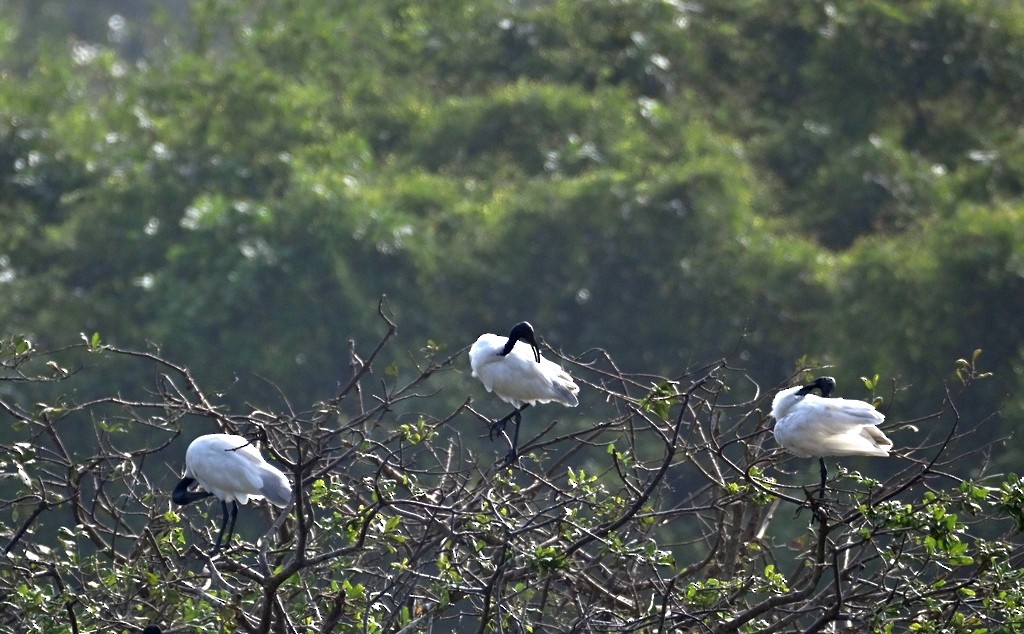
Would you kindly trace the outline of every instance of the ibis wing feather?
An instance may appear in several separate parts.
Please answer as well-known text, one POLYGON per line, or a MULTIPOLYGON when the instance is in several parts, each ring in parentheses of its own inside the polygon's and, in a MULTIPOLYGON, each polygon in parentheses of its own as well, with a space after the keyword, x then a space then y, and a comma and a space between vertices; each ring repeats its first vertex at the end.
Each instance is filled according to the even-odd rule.
POLYGON ((250 484, 260 494, 252 493, 254 497, 265 497, 272 503, 280 507, 286 506, 291 499, 291 486, 286 476, 278 469, 267 462, 253 445, 250 444, 237 451, 246 459, 250 461, 249 468, 247 472, 250 484))
POLYGON ((291 501, 292 495, 292 491, 291 486, 287 478, 283 473, 267 464, 268 469, 264 469, 260 491, 271 503, 279 507, 284 507, 291 501))
POLYGON ((552 382, 552 387, 558 396, 552 400, 556 401, 570 407, 577 407, 579 402, 577 395, 579 389, 572 377, 563 371, 552 382))
MULTIPOLYGON (((496 357, 504 347, 504 339, 496 335, 489 333, 481 335, 471 347, 469 354, 472 372, 472 376, 481 378, 479 372, 483 366, 496 361, 491 357, 496 357)), ((485 382, 485 386, 490 392, 491 389, 485 382)))

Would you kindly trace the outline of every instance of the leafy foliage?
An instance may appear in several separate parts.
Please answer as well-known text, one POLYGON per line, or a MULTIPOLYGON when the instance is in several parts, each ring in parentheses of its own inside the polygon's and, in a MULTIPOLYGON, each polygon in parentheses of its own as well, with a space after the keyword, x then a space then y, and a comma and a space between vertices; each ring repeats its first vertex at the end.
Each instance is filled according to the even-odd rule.
POLYGON ((873 631, 1012 631, 1022 625, 1019 529, 1024 510, 1020 479, 980 471, 970 480, 951 475, 950 468, 980 454, 963 448, 976 428, 958 418, 956 404, 980 375, 969 365, 919 439, 897 422, 893 429, 903 446, 892 476, 875 480, 847 470, 831 481, 828 501, 817 499, 815 479, 800 484, 801 461, 769 448, 765 397, 734 372, 721 362, 648 390, 640 377, 619 373, 611 361, 563 359, 606 405, 597 426, 563 431, 537 409, 519 466, 504 469, 499 450, 477 451, 473 436, 488 423, 466 403, 442 415, 431 414, 442 401, 430 389, 460 358, 427 355, 408 379, 376 380, 381 351, 394 341, 395 323, 382 311, 386 332, 366 358, 353 357, 353 377, 329 400, 303 410, 254 407, 247 413, 231 413, 222 394, 206 391, 188 369, 155 354, 108 346, 95 337, 58 353, 39 350, 23 339, 4 343, 4 385, 74 381, 54 360, 95 356, 144 370, 155 378, 148 398, 134 400, 103 392, 32 405, 5 396, 0 403, 23 440, 5 443, 0 503, 6 540, 0 574, 0 628, 129 631, 149 623, 184 629, 226 628, 244 631, 410 631, 441 627, 453 631, 639 631, 677 629, 712 632, 814 629, 838 621, 873 631), (168 495, 185 445, 198 425, 267 439, 266 452, 289 472, 297 499, 275 519, 266 506, 242 509, 241 536, 218 556, 208 556, 218 511, 169 506, 168 495), (71 444, 77 422, 91 419, 94 433, 87 444, 71 444))
MULTIPOLYGON (((4 457, 5 483, 41 488, 25 465, 56 418, 75 422, 55 429, 66 447, 94 447, 95 456, 56 458, 59 473, 81 464, 99 492, 162 479, 137 462, 181 446, 172 436, 240 425, 253 409, 285 417, 270 446, 294 464, 336 459, 343 438, 366 463, 367 482, 306 479, 306 490, 347 508, 331 529, 374 548, 397 535, 410 544, 431 534, 431 523, 374 503, 413 491, 463 491, 538 520, 571 498, 581 532, 614 522, 616 505, 628 508, 672 445, 679 453, 650 503, 600 542, 651 578, 632 595, 589 571, 593 603, 644 627, 733 621, 762 600, 805 591, 786 559, 698 566, 719 526, 738 527, 727 496, 770 507, 786 477, 736 455, 702 501, 722 511, 689 533, 655 513, 707 478, 681 443, 665 442, 696 368, 723 357, 744 369, 707 371, 715 387, 693 391, 687 425, 700 419, 710 448, 716 414, 750 432, 757 404, 745 385, 775 386, 799 368, 827 365, 845 387, 871 376, 870 397, 901 420, 922 421, 949 406, 948 385, 972 384, 952 401, 967 445, 944 450, 985 458, 948 466, 951 477, 989 491, 972 514, 961 509, 972 496, 944 482, 929 501, 914 486, 895 497, 902 510, 881 505, 824 525, 827 558, 816 560, 817 533, 780 528, 810 554, 808 570, 826 580, 834 550, 871 570, 919 565, 921 584, 938 582, 937 566, 980 579, 1000 568, 975 547, 1014 522, 1012 477, 989 482, 984 474, 1015 471, 1021 452, 1005 439, 1024 419, 1021 364, 1022 158, 1018 119, 1024 97, 1024 8, 1007 1, 752 2, 390 2, 325 4, 275 0, 175 3, 0 0, 0 318, 6 367, 0 398, 12 406, 0 440, 16 459, 4 457), (588 351, 581 369, 630 386, 575 410, 540 460, 541 492, 477 466, 476 477, 441 475, 449 465, 482 464, 478 439, 438 446, 454 430, 437 422, 465 417, 465 375, 427 370, 486 330, 499 331, 525 317, 563 350, 588 351), (374 355, 375 384, 357 383, 403 418, 384 436, 338 431, 327 445, 301 448, 326 395, 355 395, 349 382, 379 330, 372 309, 384 294, 401 331, 374 355), (615 434, 631 415, 648 423, 643 440, 608 436, 579 463, 559 452, 590 429, 615 434), (187 360, 189 381, 204 388, 208 410, 177 401, 159 376, 185 370, 167 359, 187 360), (420 381, 438 391, 423 408, 388 391, 420 381), (696 569, 671 586, 661 550, 696 569), (928 543, 923 515, 941 506, 943 534, 928 543), (880 540, 843 541, 864 528, 880 540), (701 605, 697 621, 671 621, 701 605)), ((520 526, 507 519, 499 526, 518 533, 499 550, 495 525, 480 550, 430 546, 460 585, 493 578, 492 590, 507 588, 502 565, 554 575, 543 594, 524 571, 519 594, 449 594, 449 604, 547 628, 547 613, 606 614, 553 602, 584 557, 605 557, 589 546, 566 556, 549 524, 520 526)), ((107 587, 127 607, 124 580, 149 574, 113 555, 120 519, 103 539, 71 531, 76 558, 58 552, 54 524, 40 534, 62 582, 41 565, 23 569, 24 594, 44 603, 71 587, 107 587)), ((360 621, 422 617, 423 603, 405 605, 406 617, 380 617, 374 580, 356 574, 325 590, 263 571, 246 629, 271 622, 273 598, 286 589, 320 606, 321 628, 362 600, 360 621)), ((1006 568, 1007 597, 960 593, 958 602, 900 608, 870 625, 976 629, 969 611, 991 609, 1012 629, 1016 583, 1006 568)), ((234 606, 218 588, 171 601, 208 623, 234 606)), ((45 525, 49 505, 28 524, 36 498, 24 498, 8 527, 45 525)), ((136 532, 168 511, 147 501, 124 526, 136 532)), ((61 602, 42 608, 55 628, 69 623, 61 602)), ((866 477, 847 471, 865 501, 878 492, 866 477)), ((343 556, 301 569, 317 579, 323 565, 362 565, 343 556)), ((775 628, 813 626, 810 607, 775 628)), ((805 605, 826 605, 826 585, 816 584, 805 605)), ((845 595, 854 603, 879 599, 865 586, 845 595)), ((95 623, 139 623, 124 610, 95 623)), ((874 474, 880 485, 900 473, 886 465, 874 474)), ((366 399, 338 421, 373 411, 366 399)), ((99 599, 78 617, 99 618, 99 599)), ((420 573, 396 572, 411 585, 420 573)))

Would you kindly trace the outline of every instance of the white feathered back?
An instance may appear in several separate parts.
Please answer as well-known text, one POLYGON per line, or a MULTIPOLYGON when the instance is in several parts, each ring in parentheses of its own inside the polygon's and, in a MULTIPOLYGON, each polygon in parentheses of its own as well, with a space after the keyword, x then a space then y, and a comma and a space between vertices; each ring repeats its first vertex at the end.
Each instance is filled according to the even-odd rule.
POLYGON ((185 458, 186 466, 184 475, 195 479, 202 488, 225 502, 237 501, 242 504, 265 497, 274 505, 284 507, 291 501, 292 493, 288 479, 280 470, 266 462, 256 447, 247 439, 241 436, 228 434, 211 434, 197 437, 188 447, 185 458))
POLYGON ((500 398, 516 407, 526 404, 557 402, 569 407, 578 406, 577 395, 579 388, 570 375, 556 364, 542 357, 539 363, 535 360, 534 353, 530 345, 522 341, 517 341, 511 352, 505 356, 500 355, 509 338, 487 333, 480 336, 472 346, 469 353, 473 377, 479 378, 487 391, 493 392, 500 398))
POLYGON ((800 395, 801 386, 781 390, 773 400, 772 414, 776 421, 774 435, 780 445, 795 455, 802 457, 814 457, 848 455, 888 456, 893 443, 876 425, 884 422, 884 416, 868 402, 841 398, 825 398, 812 394, 800 395))

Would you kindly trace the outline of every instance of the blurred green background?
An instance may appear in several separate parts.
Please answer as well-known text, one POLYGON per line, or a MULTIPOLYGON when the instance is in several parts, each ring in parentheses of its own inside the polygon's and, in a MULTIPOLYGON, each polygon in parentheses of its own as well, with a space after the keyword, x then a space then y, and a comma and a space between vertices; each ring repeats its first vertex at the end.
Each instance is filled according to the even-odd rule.
MULTIPOLYGON (((400 327, 393 360, 405 362, 430 343, 454 353, 484 332, 505 333, 514 322, 528 318, 545 340, 570 356, 603 347, 624 371, 673 377, 723 356, 767 389, 781 383, 803 362, 830 364, 842 396, 869 397, 860 377, 878 375, 892 420, 908 420, 935 410, 956 360, 982 348, 981 367, 996 374, 976 387, 960 415, 976 419, 1001 410, 980 440, 1000 439, 1021 424, 1024 338, 1024 6, 1015 1, 591 1, 435 0, 325 3, 299 1, 3 0, 0 16, 0 331, 27 336, 39 348, 61 347, 97 332, 105 343, 159 350, 238 403, 276 398, 272 384, 301 408, 328 397, 347 377, 350 340, 366 351, 383 331, 375 307, 384 293, 400 327)), ((112 366, 60 386, 84 394, 145 391, 153 379, 112 366)), ((468 360, 462 382, 445 391, 449 404, 483 392, 468 380, 468 360)), ((1019 465, 1020 452, 1009 448, 998 459, 1019 465)))

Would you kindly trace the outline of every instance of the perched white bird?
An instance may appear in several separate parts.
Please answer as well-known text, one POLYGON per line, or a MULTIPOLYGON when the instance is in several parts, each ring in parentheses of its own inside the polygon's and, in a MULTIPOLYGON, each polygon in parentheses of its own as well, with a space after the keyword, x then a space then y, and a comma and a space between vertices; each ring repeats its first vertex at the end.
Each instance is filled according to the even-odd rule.
POLYGON ((473 376, 479 378, 488 392, 493 392, 504 401, 510 404, 516 409, 507 416, 491 424, 491 430, 503 429, 508 420, 515 419, 516 428, 510 451, 506 458, 508 464, 515 462, 521 415, 521 411, 527 407, 538 403, 557 402, 569 407, 576 407, 578 403, 577 395, 579 388, 570 375, 558 365, 542 357, 536 339, 533 327, 526 321, 515 324, 507 338, 488 333, 481 335, 472 346, 469 353, 473 376))
POLYGON ((201 436, 192 441, 186 452, 184 476, 173 491, 172 498, 176 504, 185 505, 212 495, 221 501, 224 517, 212 554, 220 550, 229 515, 227 502, 231 502, 230 525, 224 544, 229 543, 233 534, 238 511, 238 502, 245 504, 250 500, 266 498, 274 505, 284 508, 292 499, 292 490, 288 479, 280 470, 266 462, 254 445, 242 436, 226 434, 211 434, 201 436), (197 481, 204 491, 188 491, 189 487, 197 481))
POLYGON ((840 398, 828 398, 837 383, 832 377, 821 377, 808 384, 781 390, 773 400, 772 415, 776 420, 774 436, 782 447, 799 457, 819 457, 821 471, 820 497, 824 496, 827 473, 824 456, 860 455, 873 456, 888 456, 893 443, 876 425, 884 422, 884 416, 871 404, 863 401, 840 398), (816 389, 822 393, 821 397, 810 393, 816 389))

